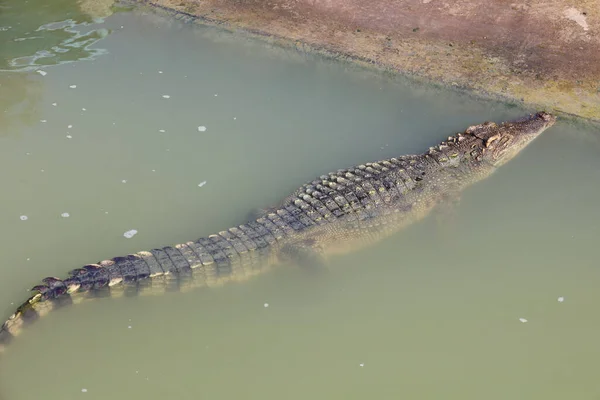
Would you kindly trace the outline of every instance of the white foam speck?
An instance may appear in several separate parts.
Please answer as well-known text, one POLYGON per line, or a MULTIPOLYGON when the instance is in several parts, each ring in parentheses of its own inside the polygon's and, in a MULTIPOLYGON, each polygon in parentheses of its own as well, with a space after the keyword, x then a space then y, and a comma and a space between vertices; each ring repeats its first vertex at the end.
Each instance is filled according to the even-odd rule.
POLYGON ((74 89, 78 86, 75 85, 70 85, 69 88, 74 89))
POLYGON ((48 121, 44 119, 42 120, 40 120, 40 122, 45 123, 48 121))
POLYGON ((61 217, 66 218, 70 217, 70 214, 66 212, 65 212, 61 214, 61 217))
POLYGON ((28 156, 32 153, 27 152, 26 155, 28 156))
POLYGON ((162 95, 163 98, 168 99, 170 98, 170 95, 162 95))
POLYGON ((198 187, 203 187, 207 182, 208 181, 204 181, 200 183, 199 182, 198 187))
POLYGON ((37 70, 36 72, 43 76, 47 75, 47 72, 42 70, 37 70))
POLYGON ((159 74, 162 74, 164 72, 162 71, 158 71, 159 74))
POLYGON ((154 169, 152 169, 152 172, 156 172, 156 170, 154 169))
POLYGON ((528 321, 528 320, 524 318, 519 318, 519 321, 523 323, 529 322, 528 321))
POLYGON ((30 258, 25 259, 28 261, 30 261, 30 258))
POLYGON ((86 393, 88 390, 85 388, 83 388, 82 387, 81 392, 86 393))
POLYGON ((201 132, 205 132, 207 130, 206 126, 198 126, 198 131, 201 132))
POLYGON ((107 211, 105 211, 105 214, 109 214, 109 212, 107 211))
POLYGON ((127 179, 126 181, 125 179, 121 181, 123 184, 127 183, 127 179))
POLYGON ((72 139, 72 136, 70 135, 66 135, 66 138, 71 139, 72 139))
POLYGON ((132 329, 132 326, 130 325, 129 324, 128 329, 132 329))
POLYGON ((51 106, 55 106, 59 105, 55 102, 51 104, 53 105, 51 106))
POLYGON ((264 303, 264 307, 267 308, 269 307, 269 304, 268 303, 264 303))
POLYGON ((72 125, 68 125, 67 128, 70 129, 74 126, 72 125))
POLYGON ((234 117, 233 116, 233 120, 236 120, 238 118, 234 117))
POLYGON ((82 108, 82 111, 86 111, 86 108, 82 108))
POLYGON ((45 170, 43 169, 41 169, 41 172, 45 172, 45 170))
POLYGON ((563 301, 564 303, 565 298, 563 296, 559 296, 561 297, 558 297, 557 301, 562 303, 563 301))
POLYGON ((219 95, 216 93, 213 95, 216 97, 219 95))
POLYGON ((364 367, 364 363, 360 363, 359 365, 360 367, 364 367))
POLYGON ((138 231, 134 229, 132 230, 127 231, 122 235, 126 238, 131 238, 138 233, 138 231))
POLYGON ((160 129, 159 132, 163 133, 167 132, 163 129, 160 129))
POLYGON ((29 218, 25 215, 21 215, 20 218, 20 220, 24 221, 28 219, 29 218))

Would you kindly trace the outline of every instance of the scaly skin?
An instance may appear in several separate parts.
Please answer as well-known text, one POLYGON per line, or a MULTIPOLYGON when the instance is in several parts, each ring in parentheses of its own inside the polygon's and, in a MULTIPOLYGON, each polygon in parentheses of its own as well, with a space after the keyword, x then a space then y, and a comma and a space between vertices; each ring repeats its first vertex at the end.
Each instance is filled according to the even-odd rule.
POLYGON ((470 127, 423 154, 398 157, 336 171, 302 186, 278 206, 268 210, 258 219, 196 241, 104 261, 74 270, 67 279, 45 278, 43 284, 33 287, 34 292, 0 328, 0 352, 5 349, 6 343, 21 332, 26 323, 46 314, 55 307, 98 297, 153 293, 217 285, 230 281, 240 281, 265 271, 275 264, 288 261, 307 264, 317 264, 324 256, 354 250, 382 239, 427 215, 433 207, 447 199, 456 196, 466 187, 489 176, 500 166, 514 157, 537 136, 555 123, 555 116, 542 112, 520 120, 499 125, 489 122, 470 127))

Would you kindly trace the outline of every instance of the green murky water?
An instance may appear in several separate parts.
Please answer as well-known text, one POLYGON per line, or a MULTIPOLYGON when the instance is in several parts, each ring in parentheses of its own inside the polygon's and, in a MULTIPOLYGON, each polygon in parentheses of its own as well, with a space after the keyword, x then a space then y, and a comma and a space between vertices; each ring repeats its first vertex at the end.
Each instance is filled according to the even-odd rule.
MULTIPOLYGON (((599 399, 600 271, 597 250, 600 233, 600 148, 598 132, 560 122, 495 175, 465 192, 454 213, 441 219, 431 217, 376 246, 332 260, 330 276, 316 281, 298 269, 283 268, 245 283, 211 290, 127 299, 107 299, 58 311, 35 324, 14 342, 0 361, 0 395, 8 400, 53 399, 307 399, 599 399)), ((421 151, 473 123, 518 117, 527 111, 382 76, 312 56, 281 50, 205 27, 186 25, 158 15, 124 12, 109 16, 109 4, 4 0, 0 4, 0 186, 3 190, 0 211, 0 308, 5 318, 28 296, 26 290, 47 275, 65 276, 70 269, 106 258, 198 238, 244 221, 248 211, 275 203, 299 185, 323 173, 366 161, 421 151), (129 240, 122 235, 133 228, 139 232, 129 240)))

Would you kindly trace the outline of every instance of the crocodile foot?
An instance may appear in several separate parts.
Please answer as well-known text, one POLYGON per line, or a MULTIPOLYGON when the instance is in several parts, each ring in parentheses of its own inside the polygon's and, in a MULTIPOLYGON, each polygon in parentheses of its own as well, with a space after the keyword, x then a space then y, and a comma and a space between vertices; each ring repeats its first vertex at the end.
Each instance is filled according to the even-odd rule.
POLYGON ((295 243, 286 245, 281 248, 280 254, 283 260, 299 267, 313 274, 318 274, 320 275, 328 271, 328 264, 324 256, 322 249, 314 247, 314 241, 310 240, 306 240, 295 243))

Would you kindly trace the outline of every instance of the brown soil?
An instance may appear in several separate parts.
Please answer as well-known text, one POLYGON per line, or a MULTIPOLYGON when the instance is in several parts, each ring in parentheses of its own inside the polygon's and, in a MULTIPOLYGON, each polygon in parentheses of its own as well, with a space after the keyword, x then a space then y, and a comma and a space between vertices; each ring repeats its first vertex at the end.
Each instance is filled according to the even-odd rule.
POLYGON ((241 28, 346 55, 404 73, 470 89, 479 93, 520 101, 550 110, 600 121, 600 0, 580 0, 573 2, 558 0, 513 2, 506 0, 196 0, 136 0, 140 2, 190 14, 234 28, 241 28))

